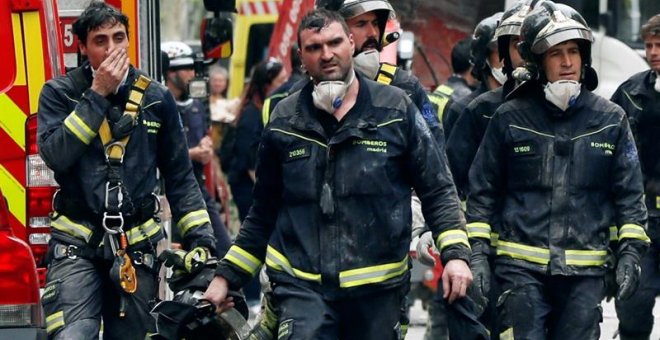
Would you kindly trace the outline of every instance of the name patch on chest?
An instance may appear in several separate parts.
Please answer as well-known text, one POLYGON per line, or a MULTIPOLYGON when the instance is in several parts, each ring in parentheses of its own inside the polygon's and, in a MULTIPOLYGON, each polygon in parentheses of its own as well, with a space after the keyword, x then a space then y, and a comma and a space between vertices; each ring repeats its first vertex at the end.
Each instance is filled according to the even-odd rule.
POLYGON ((533 144, 529 142, 523 142, 521 143, 517 143, 512 146, 512 151, 514 156, 532 155, 536 153, 536 152, 535 148, 533 144))
POLYGON ((613 144, 606 142, 591 142, 589 147, 593 148, 603 150, 606 155, 613 155, 613 151, 614 152, 616 147, 615 144, 613 144))
POLYGON ((311 154, 309 146, 304 146, 302 147, 297 147, 288 151, 286 155, 286 161, 290 161, 302 158, 305 158, 310 157, 311 154))

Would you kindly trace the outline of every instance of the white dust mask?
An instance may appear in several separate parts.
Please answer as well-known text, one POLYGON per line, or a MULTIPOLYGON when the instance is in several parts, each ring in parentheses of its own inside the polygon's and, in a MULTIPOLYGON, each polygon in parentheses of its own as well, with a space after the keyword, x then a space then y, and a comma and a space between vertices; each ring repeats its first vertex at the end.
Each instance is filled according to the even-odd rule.
POLYGON ((353 69, 348 72, 347 78, 343 81, 338 80, 336 81, 322 81, 315 85, 312 94, 314 106, 328 113, 333 114, 337 108, 338 108, 342 105, 344 96, 345 96, 349 86, 350 86, 355 78, 353 69))
POLYGON ((548 82, 544 88, 545 98, 563 111, 565 111, 576 102, 581 90, 581 83, 571 80, 559 80, 555 82, 548 82))
POLYGON ((374 80, 377 76, 380 65, 380 59, 379 52, 374 49, 370 50, 367 50, 360 53, 353 58, 354 64, 354 68, 359 72, 369 79, 374 80))
POLYGON ((497 68, 491 67, 491 74, 500 85, 504 85, 508 78, 506 74, 503 73, 503 69, 501 68, 497 68))

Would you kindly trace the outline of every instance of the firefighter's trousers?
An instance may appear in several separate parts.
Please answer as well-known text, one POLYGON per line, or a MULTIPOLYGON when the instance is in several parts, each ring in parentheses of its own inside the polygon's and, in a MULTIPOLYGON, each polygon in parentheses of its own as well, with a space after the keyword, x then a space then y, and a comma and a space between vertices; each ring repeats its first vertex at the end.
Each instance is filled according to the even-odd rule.
POLYGON ((299 339, 333 340, 337 339, 356 340, 395 340, 400 338, 400 310, 402 299, 402 289, 398 288, 386 290, 355 298, 350 298, 333 301, 326 300, 318 293, 309 288, 290 284, 278 283, 273 283, 273 298, 279 309, 279 319, 278 340, 299 339))
POLYGON ((615 301, 616 310, 619 321, 619 333, 621 340, 644 340, 649 339, 653 329, 654 321, 653 311, 655 303, 655 299, 660 293, 660 239, 659 235, 655 235, 660 227, 660 218, 655 218, 651 217, 648 224, 649 228, 649 234, 652 239, 652 245, 642 258, 640 284, 636 292, 627 301, 615 301))
POLYGON ((602 276, 574 276, 546 275, 515 266, 499 264, 495 267, 496 278, 502 290, 498 302, 500 339, 531 340, 598 340, 600 336, 600 323, 602 319, 602 309, 600 304, 604 296, 604 280, 602 276))
MULTIPOLYGON (((99 339, 100 324, 103 319, 103 339, 133 340, 144 340, 146 333, 155 333, 155 320, 149 313, 157 293, 157 274, 155 270, 143 264, 134 264, 137 276, 137 291, 132 294, 122 293, 108 275, 113 261, 100 258, 85 258, 75 255, 51 259, 49 267, 42 301, 49 335, 49 339, 99 339), (119 317, 120 301, 120 294, 124 297, 125 307, 125 317, 119 317)), ((54 248, 59 242, 52 239, 48 247, 54 248)), ((140 251, 135 254, 145 254, 140 251)))

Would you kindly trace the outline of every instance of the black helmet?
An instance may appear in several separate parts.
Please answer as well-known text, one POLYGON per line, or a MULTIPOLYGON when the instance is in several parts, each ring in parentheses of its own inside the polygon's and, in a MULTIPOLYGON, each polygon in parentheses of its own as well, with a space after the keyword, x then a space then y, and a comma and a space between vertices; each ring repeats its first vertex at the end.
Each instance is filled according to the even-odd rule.
POLYGON ((557 4, 550 1, 546 1, 541 3, 531 12, 527 16, 523 22, 521 29, 522 42, 519 45, 519 49, 523 58, 532 63, 539 63, 540 57, 551 47, 563 42, 571 40, 578 40, 583 64, 590 65, 591 61, 591 44, 593 41, 593 36, 590 28, 582 16, 575 10, 569 6, 562 4, 557 4))
POLYGON ((497 39, 498 49, 500 60, 504 60, 504 64, 503 69, 504 73, 510 76, 513 68, 509 54, 509 44, 511 37, 520 35, 522 23, 527 15, 529 14, 539 1, 540 0, 521 0, 516 3, 510 8, 503 13, 501 20, 495 32, 495 38, 497 39))
POLYGON ((385 0, 345 0, 339 9, 339 12, 343 18, 347 20, 365 13, 373 11, 376 15, 378 19, 378 22, 381 35, 379 38, 379 46, 383 46, 383 38, 385 34, 385 30, 388 19, 395 16, 394 11, 389 1, 385 0))
POLYGON ((484 74, 489 74, 490 70, 490 66, 488 64, 488 59, 491 52, 496 50, 496 44, 495 33, 497 26, 500 21, 502 16, 502 12, 498 12, 480 21, 475 28, 472 38, 470 53, 470 61, 473 65, 472 72, 476 78, 483 81, 485 78, 484 74))

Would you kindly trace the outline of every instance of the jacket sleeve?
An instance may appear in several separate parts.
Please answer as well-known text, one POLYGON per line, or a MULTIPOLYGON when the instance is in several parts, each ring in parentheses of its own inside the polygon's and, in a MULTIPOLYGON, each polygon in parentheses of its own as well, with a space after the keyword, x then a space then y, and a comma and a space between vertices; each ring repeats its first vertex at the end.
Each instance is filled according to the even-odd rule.
POLYGON ((493 117, 486 130, 485 134, 469 171, 469 193, 467 204, 467 229, 471 244, 479 243, 482 250, 484 244, 490 244, 490 235, 493 230, 492 225, 500 212, 498 206, 503 196, 506 161, 505 143, 506 131, 502 115, 498 112, 493 117))
MULTIPOLYGON (((183 238, 185 249, 191 249, 197 246, 203 246, 214 252, 215 248, 215 242, 207 209, 200 190, 199 185, 194 176, 190 159, 188 155, 188 147, 180 116, 178 112, 172 95, 163 88, 159 87, 162 92, 162 101, 156 109, 161 117, 162 125, 158 135, 157 156, 158 167, 162 174, 165 184, 166 195, 171 207, 173 219, 176 223, 176 226, 183 238)), ((151 86, 160 86, 153 83, 151 86)))
POLYGON ((444 134, 443 127, 440 121, 439 121, 436 107, 430 101, 427 94, 422 87, 419 81, 413 74, 410 75, 411 89, 412 93, 411 98, 424 118, 428 125, 434 138, 439 142, 444 142, 446 137, 444 134))
POLYGON ((40 154, 48 166, 56 172, 64 172, 77 162, 98 134, 99 128, 111 104, 108 100, 90 89, 86 90, 78 101, 65 93, 64 89, 60 85, 66 79, 59 79, 48 82, 42 89, 39 100, 38 121, 38 141, 40 154), (74 110, 70 110, 71 104, 75 104, 74 110))
POLYGON ((612 172, 612 182, 611 192, 614 202, 616 221, 618 227, 619 251, 632 248, 640 257, 651 242, 646 233, 647 211, 643 199, 644 190, 641 169, 636 146, 627 120, 623 114, 621 116, 619 137, 614 154, 614 164, 612 172))
MULTIPOLYGON (((272 133, 265 128, 258 151, 256 170, 256 180, 253 190, 253 203, 234 243, 220 263, 215 274, 226 278, 232 289, 240 288, 252 277, 257 274, 265 258, 268 241, 275 227, 275 223, 280 206, 278 202, 282 191, 282 169, 278 151, 275 146, 272 133)), ((273 114, 277 114, 277 107, 273 114)))
POLYGON ((470 251, 465 226, 465 221, 447 163, 443 142, 434 142, 433 137, 424 119, 415 106, 411 104, 408 108, 409 126, 409 146, 410 152, 407 161, 409 174, 415 174, 412 178, 412 185, 422 204, 422 210, 424 217, 432 232, 441 253, 441 260, 445 263, 454 259, 462 259, 469 263, 470 251))

